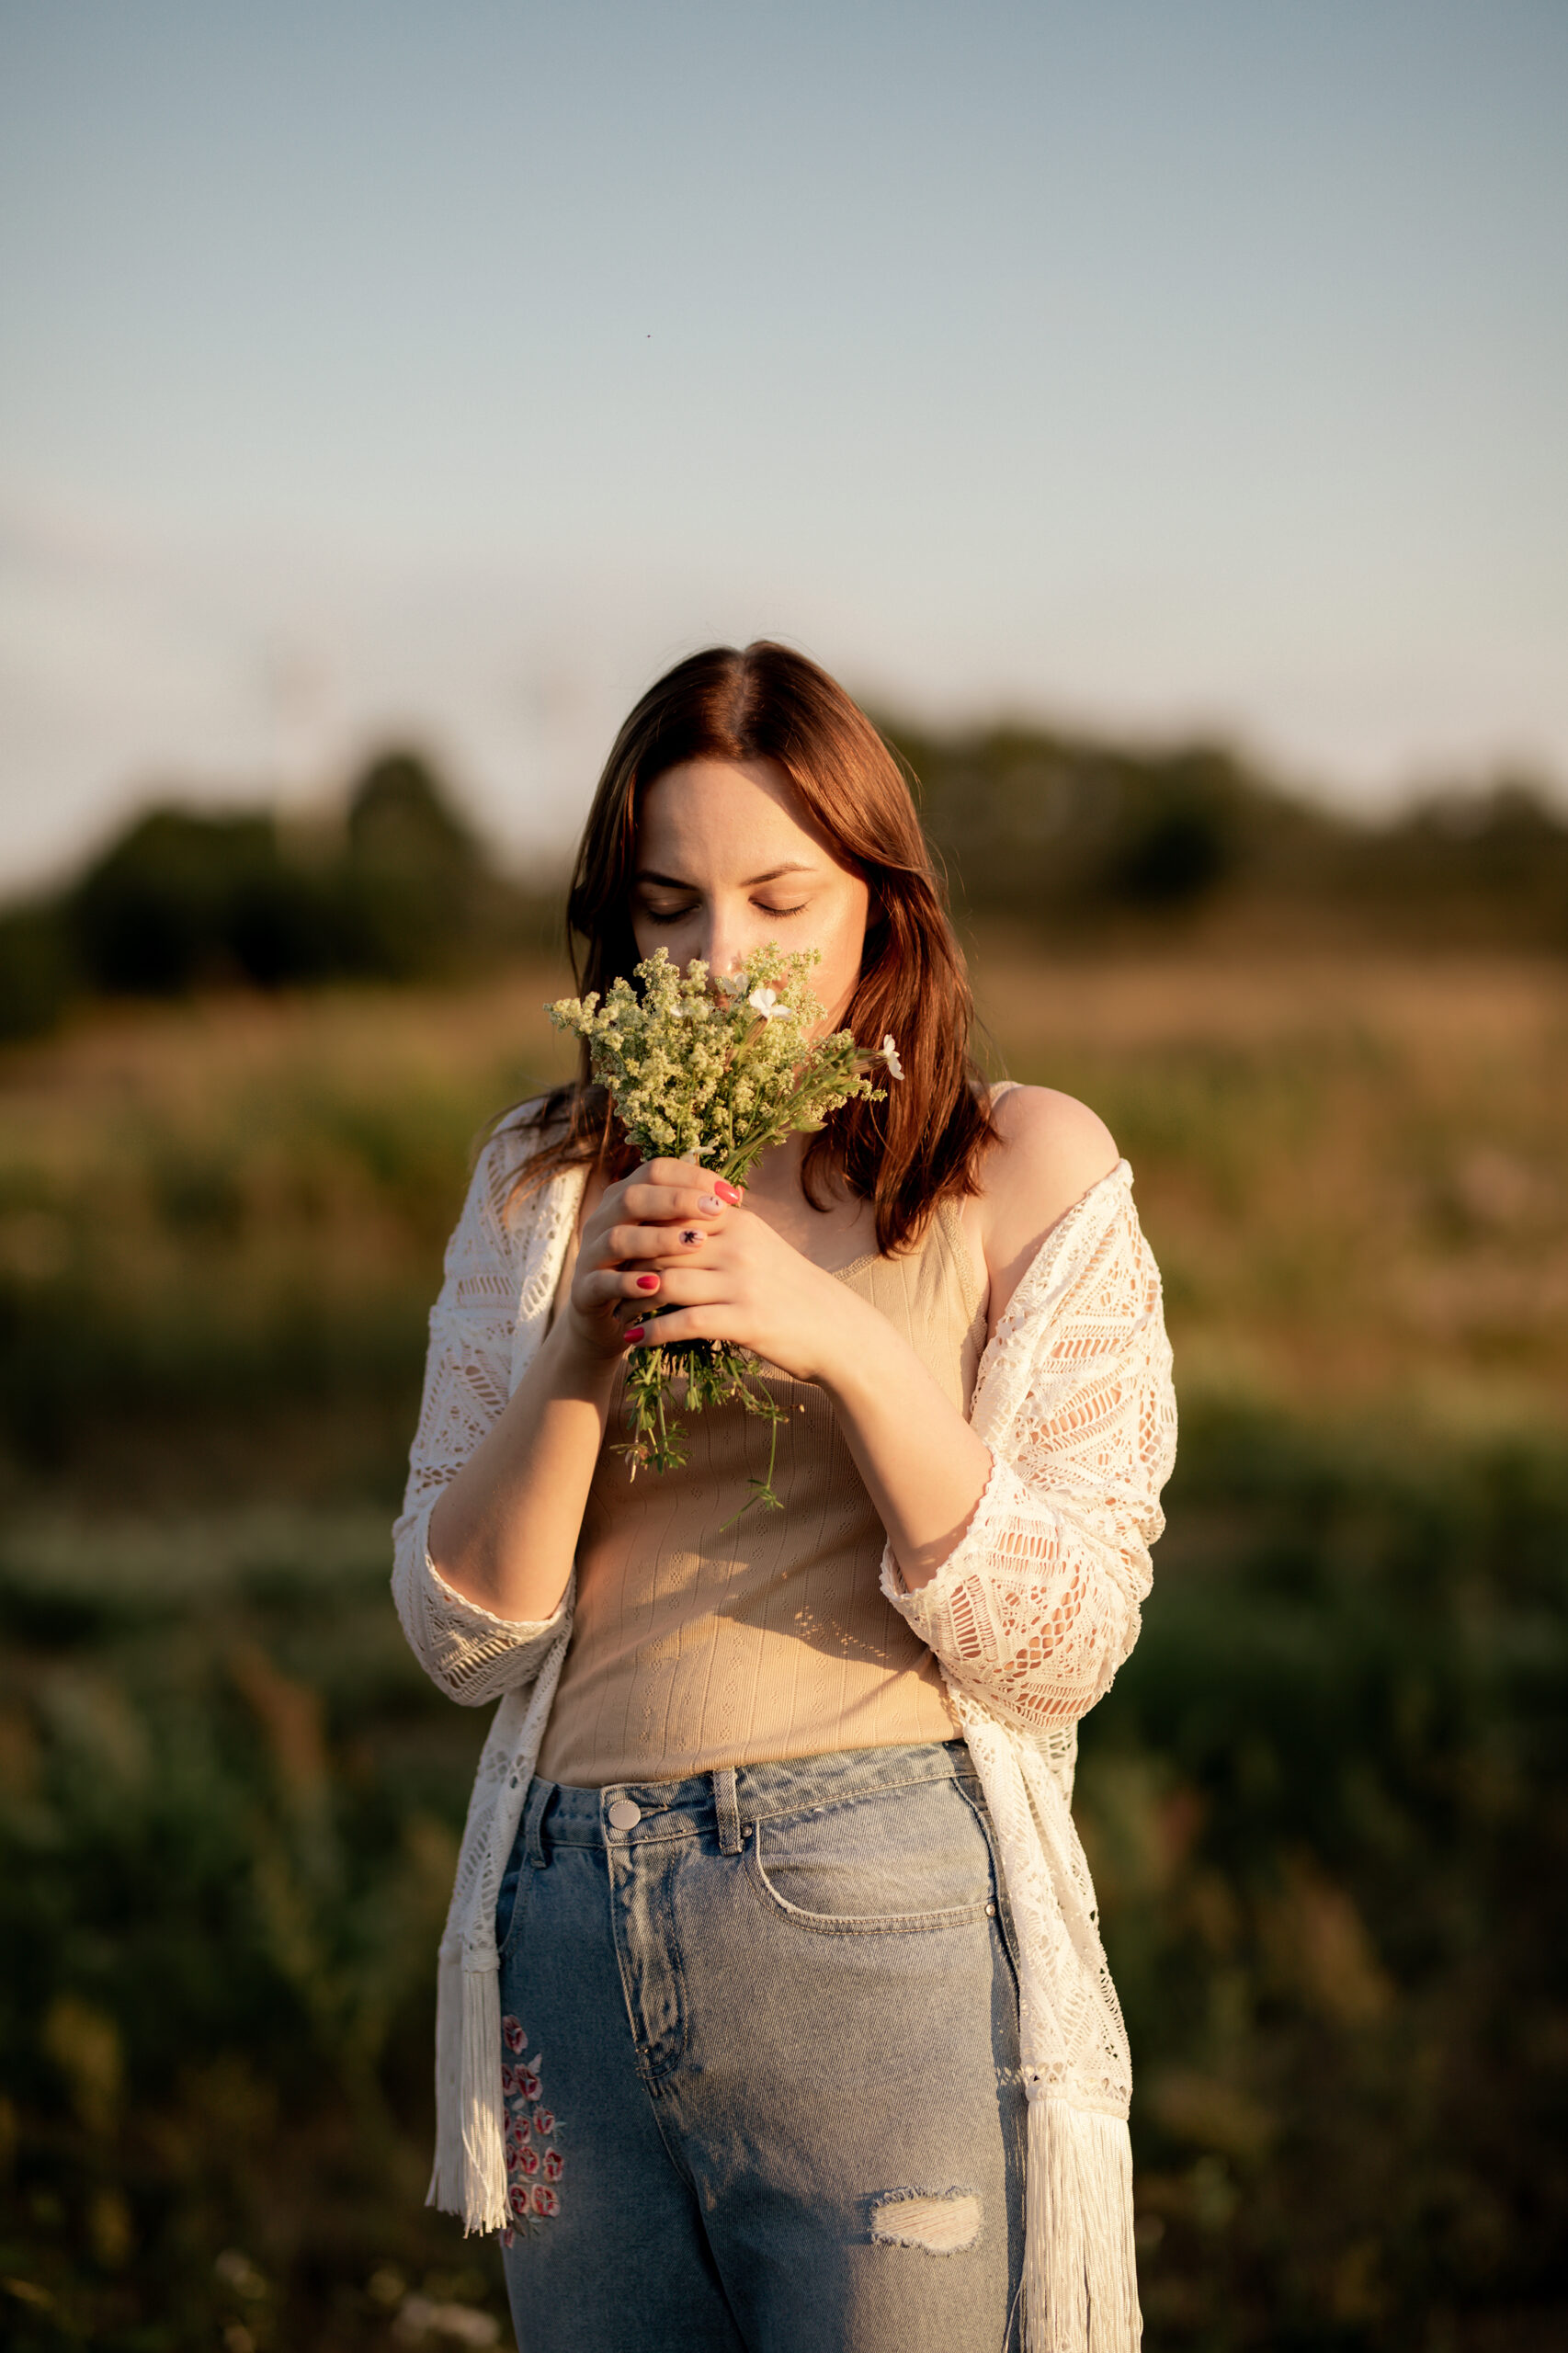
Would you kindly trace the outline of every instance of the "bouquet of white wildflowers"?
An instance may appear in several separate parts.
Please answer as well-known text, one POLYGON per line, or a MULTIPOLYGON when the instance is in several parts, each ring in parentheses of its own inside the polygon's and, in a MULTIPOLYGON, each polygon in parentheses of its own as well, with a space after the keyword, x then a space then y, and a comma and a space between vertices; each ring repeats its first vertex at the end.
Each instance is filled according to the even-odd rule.
MULTIPOLYGON (((661 949, 635 968, 641 992, 619 976, 607 995, 559 1000, 548 1009, 553 1024, 587 1040, 593 1076, 608 1087, 626 1135, 643 1154, 696 1161, 715 1176, 740 1182, 769 1147, 792 1132, 819 1131, 830 1114, 853 1098, 882 1099, 869 1073, 883 1064, 896 1079, 903 1074, 891 1034, 874 1050, 862 1049, 847 1030, 812 1039, 824 1010, 804 980, 818 952, 786 953, 771 943, 756 950, 735 972, 713 976, 699 959, 681 972, 661 949)), ((751 1482, 754 1501, 779 1509, 772 1481, 780 1410, 761 1381, 756 1358, 732 1341, 701 1341, 639 1348, 627 1373, 627 1454, 632 1469, 669 1470, 686 1461, 685 1429, 672 1415, 668 1398, 674 1380, 684 1373, 687 1411, 731 1400, 771 1425, 767 1474, 751 1482)))

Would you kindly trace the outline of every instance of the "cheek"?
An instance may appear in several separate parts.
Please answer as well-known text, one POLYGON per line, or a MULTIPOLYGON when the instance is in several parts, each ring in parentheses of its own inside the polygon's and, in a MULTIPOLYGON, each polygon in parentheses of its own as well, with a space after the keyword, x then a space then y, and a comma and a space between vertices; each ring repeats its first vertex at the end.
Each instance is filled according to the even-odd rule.
POLYGON ((676 922, 654 923, 644 913, 633 908, 631 918, 631 931, 639 960, 650 957, 663 945, 674 961, 682 961, 692 950, 680 945, 693 928, 695 918, 690 917, 676 922))
POLYGON ((833 995, 840 1007, 846 1005, 859 979, 867 925, 868 900, 864 891, 848 903, 820 941, 824 957, 819 985, 820 993, 833 995))

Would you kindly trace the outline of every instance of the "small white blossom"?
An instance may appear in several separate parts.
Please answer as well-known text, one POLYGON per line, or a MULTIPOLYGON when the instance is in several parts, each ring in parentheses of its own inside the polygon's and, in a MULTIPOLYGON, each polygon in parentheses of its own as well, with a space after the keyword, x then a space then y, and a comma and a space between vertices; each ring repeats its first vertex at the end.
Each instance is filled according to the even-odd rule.
POLYGON ((894 1039, 892 1033, 886 1033, 881 1043, 881 1059, 892 1079, 902 1081, 904 1075, 903 1066, 898 1055, 894 1039))
POLYGON ((752 991, 745 1001, 766 1021, 770 1022, 777 1018, 793 1018, 790 1008, 779 1002, 777 991, 770 987, 760 987, 752 991))

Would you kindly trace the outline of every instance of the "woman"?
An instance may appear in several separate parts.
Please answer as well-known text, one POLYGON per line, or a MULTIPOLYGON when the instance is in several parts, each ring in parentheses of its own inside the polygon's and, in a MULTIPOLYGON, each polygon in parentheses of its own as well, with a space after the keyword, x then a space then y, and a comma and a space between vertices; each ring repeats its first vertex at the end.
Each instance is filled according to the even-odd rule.
POLYGON ((1135 2347, 1126 2041, 1068 1809, 1077 1722, 1135 1640, 1175 1427, 1158 1283, 1113 1142, 1093 1112, 1050 1089, 984 1089, 968 1060, 971 996, 906 785, 879 736, 835 682, 797 654, 761 643, 695 655, 650 689, 620 731, 589 817, 568 908, 595 988, 656 949, 724 971, 767 940, 821 951, 812 981, 833 1026, 898 1040, 903 1082, 767 1154, 744 1195, 687 1163, 630 1164, 604 1097, 584 1080, 503 1120, 481 1154, 437 1302, 393 1584, 405 1631, 434 1679, 465 1705, 502 1699, 480 1766, 441 1961, 435 2200, 506 2235, 507 2286, 524 2353, 842 2353, 1135 2347), (730 1338, 756 1353, 785 1415, 776 1479, 786 1510, 742 1513, 759 1432, 737 1405, 694 1416, 686 1469, 632 1479, 615 1448, 628 1350, 659 1339, 730 1338))

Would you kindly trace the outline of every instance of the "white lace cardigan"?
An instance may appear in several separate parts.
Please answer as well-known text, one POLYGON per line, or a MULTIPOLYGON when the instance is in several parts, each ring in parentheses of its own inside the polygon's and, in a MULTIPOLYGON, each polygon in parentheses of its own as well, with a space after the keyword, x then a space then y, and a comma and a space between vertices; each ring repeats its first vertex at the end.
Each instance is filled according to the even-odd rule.
MULTIPOLYGON (((971 1421, 990 1447, 994 1467, 967 1531, 931 1582, 913 1594, 885 1554, 881 1589, 939 1661, 994 1820, 1019 1963, 1021 2045, 1028 2096, 1025 2304, 1028 2353, 1131 2353, 1140 2341, 1127 2123, 1131 2077, 1125 2029, 1097 1931, 1093 1887, 1070 1810, 1078 1721, 1105 1692, 1136 1638, 1175 1442, 1175 1406, 1158 1272, 1141 1231, 1123 1160, 1052 1227, 1020 1281, 981 1363, 971 1421)), ((544 1334, 585 1183, 579 1168, 513 1199, 514 1180, 538 1140, 527 1124, 495 1134, 479 1157, 432 1313, 424 1395, 403 1511, 395 1524, 394 1601, 412 1648, 443 1692, 470 1707, 499 1700, 477 1771, 438 1966, 437 2153, 428 2201, 462 2214, 469 2229, 493 2230, 506 2222, 495 1903, 571 1631, 574 1586, 548 1621, 508 1622, 461 1597, 437 1574, 427 1551, 432 1504, 500 1415, 544 1334)))

